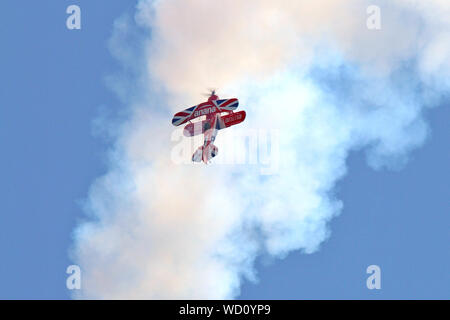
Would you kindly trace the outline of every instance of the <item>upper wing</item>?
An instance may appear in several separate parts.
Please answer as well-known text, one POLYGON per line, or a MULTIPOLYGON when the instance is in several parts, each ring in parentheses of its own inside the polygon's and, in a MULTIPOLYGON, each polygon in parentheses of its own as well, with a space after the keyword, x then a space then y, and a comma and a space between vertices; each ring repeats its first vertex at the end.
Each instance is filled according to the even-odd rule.
POLYGON ((175 126, 178 126, 185 123, 186 122, 191 119, 193 113, 197 106, 194 106, 189 108, 175 114, 172 120, 172 124, 175 126))
POLYGON ((216 106, 221 112, 232 111, 236 109, 239 104, 238 99, 233 98, 231 99, 213 100, 214 105, 209 102, 202 103, 198 105, 189 108, 175 114, 172 120, 172 124, 175 126, 178 126, 187 122, 188 121, 198 117, 202 115, 203 109, 207 107, 212 107, 216 106), (197 113, 194 111, 199 108, 197 113))
POLYGON ((233 98, 231 99, 227 99, 215 100, 214 103, 221 111, 232 111, 234 110, 238 107, 239 103, 238 99, 237 98, 233 98))

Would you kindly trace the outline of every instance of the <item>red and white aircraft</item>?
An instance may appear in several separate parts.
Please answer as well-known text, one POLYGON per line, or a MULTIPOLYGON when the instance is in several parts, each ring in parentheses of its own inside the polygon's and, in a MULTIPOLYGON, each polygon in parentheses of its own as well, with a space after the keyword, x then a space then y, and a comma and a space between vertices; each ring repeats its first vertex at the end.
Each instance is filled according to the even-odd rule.
POLYGON ((233 112, 238 106, 239 103, 237 98, 227 99, 220 99, 215 93, 213 89, 207 101, 179 112, 175 114, 172 120, 172 125, 177 126, 190 122, 185 127, 183 132, 185 136, 190 137, 200 134, 204 134, 204 144, 195 151, 192 157, 192 161, 197 162, 202 161, 206 163, 218 154, 218 148, 213 143, 219 130, 244 122, 246 115, 245 111, 233 112), (197 118, 205 116, 205 120, 194 122, 190 121, 197 118))

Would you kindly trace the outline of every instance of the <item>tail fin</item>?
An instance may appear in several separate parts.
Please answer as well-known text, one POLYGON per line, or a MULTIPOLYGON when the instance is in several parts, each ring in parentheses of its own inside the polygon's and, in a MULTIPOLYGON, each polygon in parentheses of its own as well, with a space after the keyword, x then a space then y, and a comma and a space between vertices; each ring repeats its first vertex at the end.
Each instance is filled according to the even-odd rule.
POLYGON ((212 159, 213 157, 217 156, 218 152, 218 147, 214 146, 216 145, 211 144, 207 147, 209 147, 207 151, 208 153, 208 160, 212 159))
POLYGON ((214 145, 211 143, 205 147, 203 151, 203 162, 206 163, 213 158, 218 155, 218 148, 214 145))

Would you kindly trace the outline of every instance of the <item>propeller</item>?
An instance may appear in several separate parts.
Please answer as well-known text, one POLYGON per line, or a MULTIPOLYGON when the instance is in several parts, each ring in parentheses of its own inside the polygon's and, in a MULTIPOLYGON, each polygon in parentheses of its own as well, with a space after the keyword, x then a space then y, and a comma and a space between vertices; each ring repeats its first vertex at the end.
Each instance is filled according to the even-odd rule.
POLYGON ((201 94, 204 96, 209 97, 216 94, 216 89, 214 88, 208 88, 209 93, 207 93, 201 94))

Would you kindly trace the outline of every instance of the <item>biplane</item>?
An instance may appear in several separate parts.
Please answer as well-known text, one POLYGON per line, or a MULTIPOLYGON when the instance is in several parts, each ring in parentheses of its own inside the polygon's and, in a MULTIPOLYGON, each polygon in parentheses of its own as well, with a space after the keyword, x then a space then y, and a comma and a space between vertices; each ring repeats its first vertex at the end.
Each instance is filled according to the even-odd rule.
POLYGON ((208 163, 214 157, 218 155, 218 149, 213 143, 217 135, 218 131, 240 123, 244 121, 246 116, 245 111, 233 112, 238 107, 239 103, 238 99, 234 98, 228 99, 220 99, 212 89, 207 101, 186 109, 175 114, 172 120, 173 126, 179 126, 188 123, 184 128, 183 133, 186 137, 192 137, 200 134, 204 134, 204 143, 194 153, 191 161, 208 163), (195 119, 199 119, 199 121, 191 122, 195 119))

